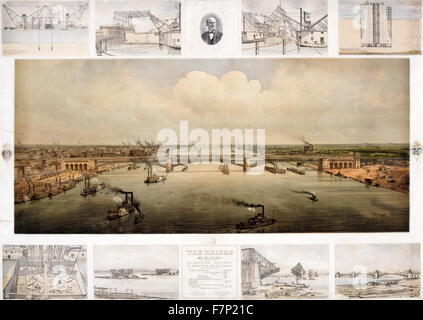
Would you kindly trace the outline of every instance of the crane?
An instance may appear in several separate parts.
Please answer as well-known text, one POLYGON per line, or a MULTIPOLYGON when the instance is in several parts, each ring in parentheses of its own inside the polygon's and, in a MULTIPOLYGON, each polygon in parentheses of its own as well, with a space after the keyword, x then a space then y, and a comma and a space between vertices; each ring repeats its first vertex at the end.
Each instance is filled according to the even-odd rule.
MULTIPOLYGON (((169 24, 152 14, 150 10, 145 10, 143 11, 115 11, 113 19, 113 25, 131 29, 134 29, 134 25, 131 19, 138 18, 148 18, 151 20, 158 32, 166 32, 170 31, 175 30, 175 27, 179 27, 179 20, 169 24)), ((179 18, 174 19, 177 20, 179 18)))
MULTIPOLYGON (((15 28, 32 29, 53 29, 55 25, 59 25, 62 23, 60 14, 54 13, 52 7, 47 5, 37 6, 33 11, 28 13, 30 7, 32 10, 34 6, 26 6, 24 5, 18 6, 24 8, 24 13, 19 13, 12 9, 10 5, 3 4, 4 10, 15 28)), ((88 8, 88 4, 81 5, 78 5, 74 11, 66 13, 65 17, 66 29, 70 26, 76 27, 79 24, 82 17, 88 8)), ((71 11, 72 6, 65 6, 66 11, 71 11)))

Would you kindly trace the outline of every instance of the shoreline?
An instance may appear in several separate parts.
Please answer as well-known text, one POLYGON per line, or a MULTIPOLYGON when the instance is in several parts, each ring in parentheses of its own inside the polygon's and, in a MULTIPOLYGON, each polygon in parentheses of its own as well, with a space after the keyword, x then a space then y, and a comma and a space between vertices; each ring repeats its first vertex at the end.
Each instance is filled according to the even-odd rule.
POLYGON ((368 165, 358 169, 325 169, 324 172, 336 176, 343 178, 349 178, 364 184, 387 189, 407 194, 409 194, 409 168, 392 166, 374 165, 368 165))
POLYGON ((18 178, 22 181, 25 180, 29 190, 29 184, 27 179, 31 179, 31 184, 33 184, 33 191, 28 192, 17 190, 16 185, 17 180, 15 177, 15 186, 14 205, 17 205, 30 202, 34 200, 39 200, 47 197, 51 198, 55 196, 66 192, 75 188, 80 182, 84 180, 84 175, 88 175, 91 178, 95 177, 100 174, 127 166, 130 163, 123 163, 117 166, 107 165, 105 167, 101 168, 94 173, 75 171, 69 171, 69 170, 62 172, 51 173, 51 176, 44 178, 38 177, 33 180, 28 177, 18 178))

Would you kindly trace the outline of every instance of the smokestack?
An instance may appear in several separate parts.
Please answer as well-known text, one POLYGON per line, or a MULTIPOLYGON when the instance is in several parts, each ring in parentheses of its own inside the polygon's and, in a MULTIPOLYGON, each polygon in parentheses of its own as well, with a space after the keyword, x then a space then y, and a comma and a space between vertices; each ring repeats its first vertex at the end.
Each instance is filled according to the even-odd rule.
POLYGON ((240 200, 233 200, 233 203, 236 205, 248 208, 260 208, 262 209, 262 213, 261 213, 264 217, 264 205, 260 204, 247 203, 247 202, 240 200))

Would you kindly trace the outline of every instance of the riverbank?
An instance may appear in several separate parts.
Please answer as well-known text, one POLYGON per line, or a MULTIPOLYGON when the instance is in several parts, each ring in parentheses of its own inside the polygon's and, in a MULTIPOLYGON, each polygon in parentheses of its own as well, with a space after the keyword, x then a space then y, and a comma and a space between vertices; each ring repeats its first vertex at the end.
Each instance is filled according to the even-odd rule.
POLYGON ((96 171, 96 173, 91 173, 76 171, 65 170, 56 172, 41 174, 35 176, 19 178, 15 178, 15 204, 16 204, 42 199, 48 197, 52 197, 72 189, 76 187, 78 183, 84 180, 84 176, 87 175, 94 177, 98 174, 128 166, 131 163, 123 163, 119 164, 112 164, 99 166, 96 171))
POLYGON ((327 293, 324 292, 311 287, 311 286, 303 284, 299 284, 295 285, 286 283, 277 283, 270 285, 262 286, 258 288, 251 294, 244 294, 243 297, 245 299, 257 300, 274 299, 303 299, 307 298, 316 299, 323 298, 327 297, 327 293))
POLYGON ((330 174, 352 179, 360 182, 366 184, 389 189, 409 194, 409 168, 392 166, 371 165, 356 169, 347 168, 343 169, 328 169, 324 171, 330 174))
POLYGON ((345 297, 352 298, 376 298, 389 297, 394 298, 409 297, 411 298, 420 296, 420 279, 415 279, 409 280, 405 279, 400 281, 396 284, 384 285, 371 285, 369 284, 363 288, 359 287, 355 287, 352 285, 336 285, 336 293, 345 297))

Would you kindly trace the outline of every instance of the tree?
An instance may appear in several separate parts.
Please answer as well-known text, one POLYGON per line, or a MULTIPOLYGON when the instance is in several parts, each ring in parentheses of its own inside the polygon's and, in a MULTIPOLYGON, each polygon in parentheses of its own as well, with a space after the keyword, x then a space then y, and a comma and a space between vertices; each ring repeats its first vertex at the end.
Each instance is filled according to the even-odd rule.
POLYGON ((306 272, 301 264, 302 263, 297 263, 297 265, 291 269, 292 274, 294 275, 296 279, 296 283, 298 283, 298 281, 302 279, 306 272))

